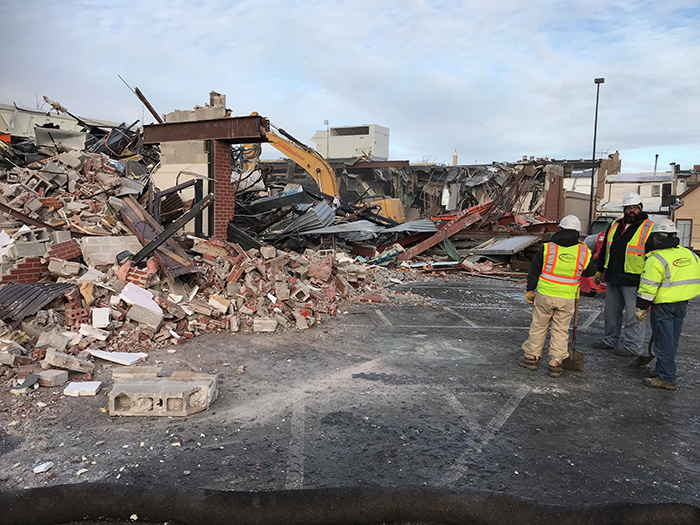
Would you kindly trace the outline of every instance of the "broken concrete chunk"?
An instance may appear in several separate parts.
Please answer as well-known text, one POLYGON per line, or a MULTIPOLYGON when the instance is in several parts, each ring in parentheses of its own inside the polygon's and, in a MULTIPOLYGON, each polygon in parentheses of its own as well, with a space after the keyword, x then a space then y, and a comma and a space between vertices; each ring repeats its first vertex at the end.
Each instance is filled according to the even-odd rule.
POLYGON ((127 318, 141 324, 144 324, 152 328, 156 331, 158 331, 162 324, 164 316, 161 310, 161 313, 152 310, 139 304, 133 304, 127 313, 127 318))
POLYGON ((55 350, 61 352, 65 349, 70 339, 62 334, 58 329, 55 328, 47 332, 42 332, 36 345, 35 348, 41 349, 50 348, 55 350))
POLYGON ((74 356, 58 352, 51 349, 47 349, 45 358, 43 362, 48 365, 78 372, 90 372, 94 370, 94 364, 88 361, 82 360, 74 356))
POLYGON ((81 382, 72 382, 67 385, 63 392, 64 395, 73 397, 84 396, 95 396, 101 388, 101 381, 85 381, 81 382))
POLYGON ((106 341, 109 337, 111 335, 110 332, 96 328, 86 324, 81 324, 80 326, 79 333, 87 337, 91 337, 101 341, 106 341))
POLYGON ((273 332, 277 329, 278 322, 275 318, 255 318, 253 322, 253 332, 273 332))
POLYGON ((228 311, 231 301, 220 295, 216 294, 217 295, 212 295, 209 299, 208 304, 218 309, 221 314, 225 314, 228 311))
POLYGON ((268 259, 272 259, 276 257, 277 253, 276 248, 273 246, 264 246, 260 248, 260 252, 263 258, 267 260, 268 259))
POLYGON ((44 370, 38 374, 38 382, 40 386, 45 387, 49 387, 60 386, 68 381, 69 375, 67 371, 65 370, 49 369, 51 370, 44 370))
POLYGON ((115 382, 127 380, 127 381, 157 379, 163 372, 163 368, 156 366, 132 366, 134 367, 116 369, 112 371, 112 377, 115 382))

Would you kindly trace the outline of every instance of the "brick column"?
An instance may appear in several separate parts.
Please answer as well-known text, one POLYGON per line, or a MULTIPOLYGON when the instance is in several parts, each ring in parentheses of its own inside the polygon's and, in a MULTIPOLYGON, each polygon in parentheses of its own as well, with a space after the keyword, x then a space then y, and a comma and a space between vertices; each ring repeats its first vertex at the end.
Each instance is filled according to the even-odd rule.
POLYGON ((220 141, 213 141, 214 155, 214 171, 215 185, 214 194, 215 198, 214 205, 214 231, 213 236, 220 239, 226 239, 227 235, 227 225, 234 215, 235 201, 235 192, 231 180, 230 144, 220 141))

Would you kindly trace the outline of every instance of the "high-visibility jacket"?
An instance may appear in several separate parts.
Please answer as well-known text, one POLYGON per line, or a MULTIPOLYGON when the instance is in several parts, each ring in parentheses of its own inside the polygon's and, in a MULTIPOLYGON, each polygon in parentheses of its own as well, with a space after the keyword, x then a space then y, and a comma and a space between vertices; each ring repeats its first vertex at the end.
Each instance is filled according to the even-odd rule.
POLYGON ((572 246, 562 246, 552 242, 544 243, 543 264, 536 291, 544 295, 570 299, 574 299, 578 290, 581 276, 591 259, 591 252, 585 244, 578 243, 572 246))
POLYGON ((638 296, 643 299, 655 303, 671 303, 689 300, 700 295, 700 258, 692 251, 683 247, 677 246, 672 248, 668 248, 649 252, 641 275, 638 296))
MULTIPOLYGON (((639 227, 626 246, 625 255, 624 270, 626 273, 641 274, 644 267, 645 259, 645 244, 651 233, 653 223, 650 219, 646 219, 639 227)), ((619 220, 614 222, 609 231, 606 240, 605 268, 608 268, 609 259, 614 235, 621 221, 619 220)))

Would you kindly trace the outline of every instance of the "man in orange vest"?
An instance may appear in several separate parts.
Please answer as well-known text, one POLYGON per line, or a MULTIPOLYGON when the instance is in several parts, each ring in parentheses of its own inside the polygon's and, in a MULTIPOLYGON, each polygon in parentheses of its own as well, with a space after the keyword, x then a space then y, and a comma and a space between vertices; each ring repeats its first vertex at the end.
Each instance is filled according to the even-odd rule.
POLYGON ((518 364, 531 370, 537 370, 548 330, 551 324, 549 352, 549 374, 552 378, 561 376, 562 370, 561 362, 568 357, 569 324, 574 313, 576 298, 579 292, 580 280, 582 276, 589 277, 595 273, 595 265, 590 251, 586 245, 579 242, 580 222, 576 216, 568 215, 559 222, 560 230, 552 235, 550 242, 545 243, 533 259, 529 270, 526 289, 526 301, 534 306, 533 315, 528 338, 522 345, 524 355, 519 359, 518 364))
POLYGON ((593 344, 593 348, 614 350, 615 355, 635 357, 629 366, 637 368, 648 364, 653 358, 644 347, 646 323, 638 324, 635 313, 636 297, 645 260, 645 247, 651 233, 653 223, 643 211, 643 204, 640 195, 636 193, 629 193, 622 199, 623 217, 612 223, 606 232, 605 241, 596 260, 598 270, 594 277, 594 282, 599 283, 604 279, 607 284, 604 313, 605 333, 603 340, 593 344), (617 348, 622 334, 624 341, 623 346, 617 348))

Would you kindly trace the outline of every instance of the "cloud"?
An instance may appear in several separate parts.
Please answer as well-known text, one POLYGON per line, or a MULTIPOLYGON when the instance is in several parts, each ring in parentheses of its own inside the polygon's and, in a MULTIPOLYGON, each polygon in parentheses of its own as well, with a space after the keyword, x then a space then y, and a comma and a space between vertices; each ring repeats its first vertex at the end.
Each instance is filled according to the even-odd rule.
POLYGON ((391 156, 415 161, 428 156, 448 163, 455 148, 465 162, 518 159, 523 154, 564 158, 587 158, 591 155, 595 98, 594 77, 601 77, 597 151, 621 151, 625 168, 625 151, 660 148, 700 160, 700 131, 697 124, 700 113, 700 44, 697 30, 700 11, 693 2, 584 1, 498 2, 412 0, 399 3, 391 1, 206 1, 196 4, 184 1, 118 2, 4 2, 0 10, 12 52, 1 55, 0 102, 16 101, 32 107, 38 95, 48 95, 78 114, 130 122, 144 113, 142 106, 117 77, 117 73, 142 90, 160 113, 207 103, 210 89, 224 93, 235 115, 258 111, 306 142, 327 118, 332 125, 379 124, 391 128, 391 156))

